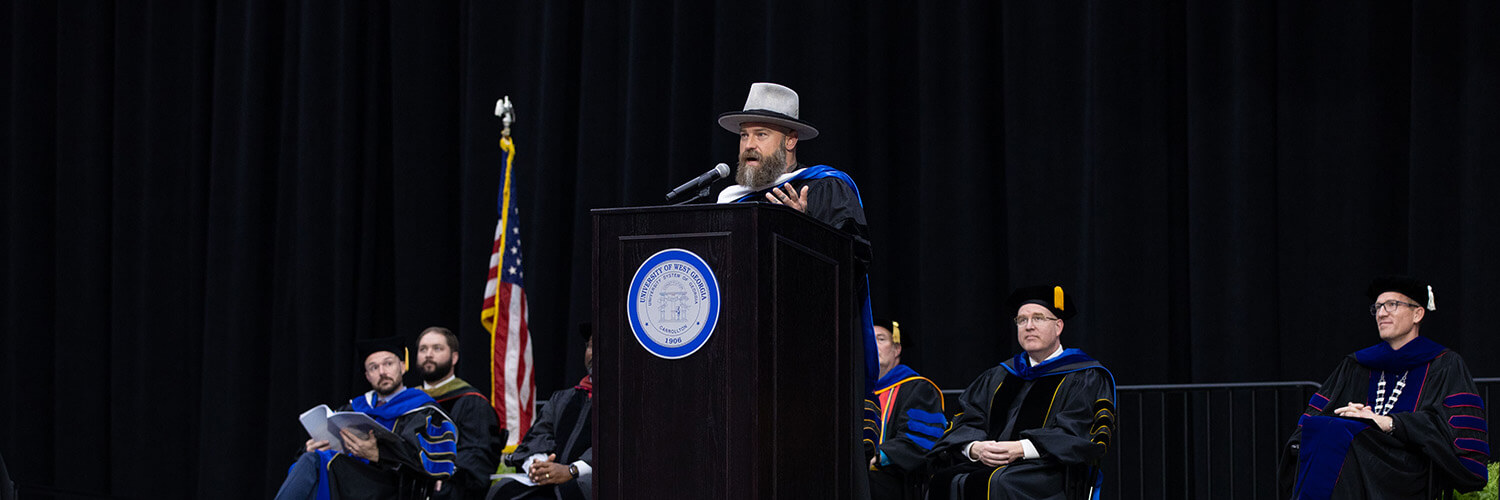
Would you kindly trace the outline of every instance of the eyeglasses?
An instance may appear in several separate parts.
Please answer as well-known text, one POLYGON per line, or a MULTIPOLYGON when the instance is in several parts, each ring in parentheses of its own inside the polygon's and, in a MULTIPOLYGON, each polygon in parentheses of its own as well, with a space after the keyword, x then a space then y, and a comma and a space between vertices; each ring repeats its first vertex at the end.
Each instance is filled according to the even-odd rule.
POLYGON ((1040 315, 1034 315, 1036 316, 1024 317, 1017 317, 1013 319, 1013 321, 1017 327, 1024 327, 1029 322, 1035 323, 1038 327, 1042 326, 1045 322, 1058 321, 1059 318, 1048 317, 1040 315))
POLYGON ((1393 300, 1385 302, 1376 303, 1369 306, 1370 315, 1377 315, 1378 310, 1383 309, 1386 313, 1391 314, 1396 313, 1398 306, 1421 307, 1422 305, 1393 300))
POLYGON ((373 373, 377 371, 381 368, 392 368, 401 364, 400 360, 388 360, 381 362, 368 364, 365 368, 366 373, 373 373))

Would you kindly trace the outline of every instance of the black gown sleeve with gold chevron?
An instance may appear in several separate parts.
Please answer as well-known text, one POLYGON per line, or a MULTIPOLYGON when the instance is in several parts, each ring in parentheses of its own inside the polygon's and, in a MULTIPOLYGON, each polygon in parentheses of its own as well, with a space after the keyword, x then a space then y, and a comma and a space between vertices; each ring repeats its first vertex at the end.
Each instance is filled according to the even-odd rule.
POLYGON ((936 467, 943 467, 931 480, 929 498, 979 499, 1084 499, 1100 479, 1097 469, 1107 450, 1115 423, 1115 387, 1112 375, 1100 364, 1077 349, 1067 349, 1061 356, 1030 367, 1023 353, 982 374, 960 395, 961 413, 955 417, 951 430, 932 448, 936 467), (1034 459, 1022 459, 1001 467, 990 467, 964 456, 965 448, 973 441, 1016 441, 1029 439, 1040 456, 1034 459))
POLYGON ((454 377, 441 385, 425 391, 437 402, 459 430, 456 466, 453 477, 445 483, 442 489, 433 493, 432 500, 457 500, 483 498, 490 484, 489 476, 496 470, 508 436, 508 430, 500 428, 499 420, 494 408, 484 395, 461 378, 454 377))
POLYGON ((458 430, 431 397, 421 390, 408 388, 391 397, 390 402, 374 407, 376 398, 373 391, 351 400, 339 411, 357 411, 368 415, 377 422, 391 430, 398 440, 389 440, 381 435, 377 441, 380 457, 377 463, 339 453, 323 452, 326 456, 319 467, 325 471, 326 489, 321 486, 317 498, 345 499, 417 499, 428 498, 436 481, 450 479, 455 469, 458 430))

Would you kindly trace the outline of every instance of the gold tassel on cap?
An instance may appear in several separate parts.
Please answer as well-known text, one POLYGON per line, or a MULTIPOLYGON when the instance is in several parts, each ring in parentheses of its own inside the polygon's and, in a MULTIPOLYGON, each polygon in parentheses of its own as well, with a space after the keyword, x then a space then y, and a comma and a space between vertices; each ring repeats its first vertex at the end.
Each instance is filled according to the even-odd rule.
POLYGON ((1064 303, 1064 294, 1063 289, 1059 286, 1054 286, 1054 308, 1060 311, 1065 310, 1064 303))
POLYGON ((891 323, 892 325, 892 336, 891 338, 893 343, 900 344, 901 342, 900 336, 899 323, 893 320, 891 323))

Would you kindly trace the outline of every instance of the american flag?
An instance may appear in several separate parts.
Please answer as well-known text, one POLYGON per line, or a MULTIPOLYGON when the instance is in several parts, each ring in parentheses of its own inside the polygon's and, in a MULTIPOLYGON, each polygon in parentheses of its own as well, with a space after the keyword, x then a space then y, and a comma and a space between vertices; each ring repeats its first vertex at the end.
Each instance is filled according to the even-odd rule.
POLYGON ((482 324, 491 333, 491 399, 502 426, 509 430, 508 445, 516 445, 532 423, 535 404, 535 389, 528 324, 529 316, 523 278, 519 212, 511 185, 513 160, 515 155, 512 139, 507 135, 501 139, 501 147, 505 154, 505 165, 497 211, 499 218, 495 232, 481 317, 482 324))

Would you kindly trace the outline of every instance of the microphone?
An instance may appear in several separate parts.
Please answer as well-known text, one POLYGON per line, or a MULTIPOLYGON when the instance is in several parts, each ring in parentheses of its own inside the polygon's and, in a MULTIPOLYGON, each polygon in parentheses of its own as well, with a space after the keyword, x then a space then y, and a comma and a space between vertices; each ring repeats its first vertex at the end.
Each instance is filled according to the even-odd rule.
POLYGON ((681 185, 669 192, 665 197, 669 200, 684 192, 706 186, 717 180, 728 176, 731 171, 729 166, 725 163, 719 163, 712 169, 681 185))

